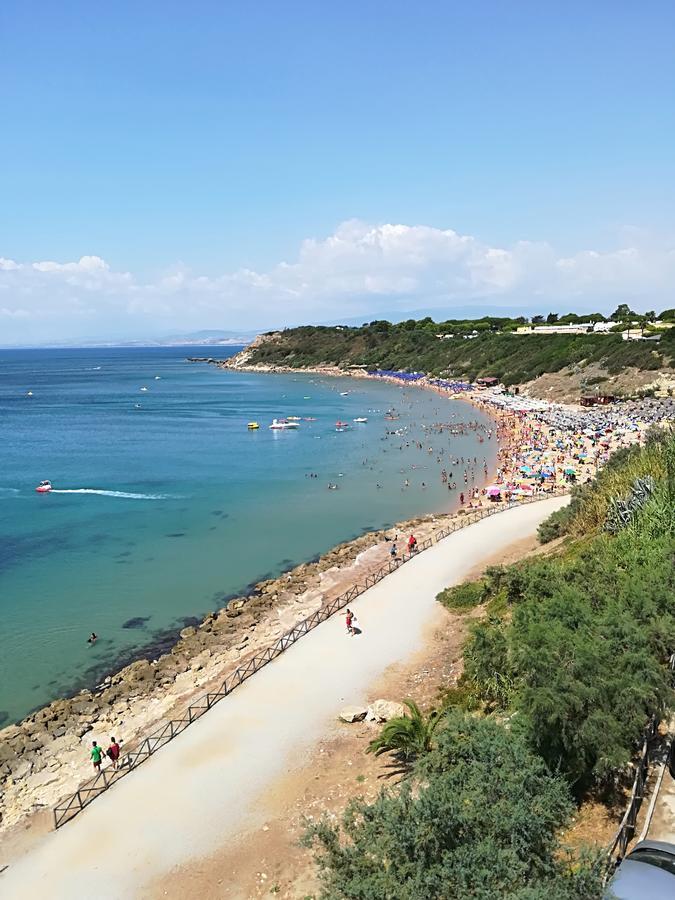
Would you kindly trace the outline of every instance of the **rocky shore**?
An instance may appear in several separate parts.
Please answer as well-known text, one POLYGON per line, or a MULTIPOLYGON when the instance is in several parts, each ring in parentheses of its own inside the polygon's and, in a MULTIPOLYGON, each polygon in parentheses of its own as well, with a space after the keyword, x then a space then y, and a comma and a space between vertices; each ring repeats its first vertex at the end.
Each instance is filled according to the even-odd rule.
POLYGON ((452 519, 452 514, 424 516, 403 522, 389 529, 369 533, 335 547, 315 561, 299 565, 275 579, 258 582, 250 594, 230 601, 227 606, 206 615, 198 625, 184 628, 174 646, 154 659, 139 659, 108 677, 94 690, 83 690, 71 699, 58 699, 18 723, 0 730, 0 834, 24 824, 29 816, 53 806, 93 775, 87 756, 93 738, 106 747, 111 734, 121 742, 123 752, 132 748, 166 719, 177 717, 198 697, 215 686, 248 658, 273 643, 281 634, 381 566, 388 559, 389 541, 413 530, 420 541, 452 519))

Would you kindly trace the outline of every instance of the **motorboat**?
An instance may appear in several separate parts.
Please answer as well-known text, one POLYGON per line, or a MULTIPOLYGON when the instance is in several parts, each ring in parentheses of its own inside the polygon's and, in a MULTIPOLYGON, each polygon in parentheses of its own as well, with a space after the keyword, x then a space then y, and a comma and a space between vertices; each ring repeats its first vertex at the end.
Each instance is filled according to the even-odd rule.
POLYGON ((339 420, 335 423, 335 427, 337 431, 343 431, 348 429, 349 427, 349 423, 340 421, 339 420))
POLYGON ((295 429, 299 427, 299 424, 293 420, 292 422, 287 419, 277 419, 275 418, 269 426, 270 429, 275 430, 280 430, 295 429))
POLYGON ((42 480, 39 484, 35 489, 37 493, 47 493, 52 491, 52 486, 51 482, 47 480, 42 480))
POLYGON ((287 417, 286 417, 288 422, 298 422, 302 420, 302 417, 298 416, 289 416, 287 417))
POLYGON ((148 391, 148 388, 146 386, 142 386, 139 391, 146 392, 148 391))
POLYGON ((252 421, 247 424, 247 428, 250 430, 256 430, 260 427, 258 422, 252 421))
POLYGON ((368 422, 368 421, 367 417, 358 417, 353 420, 356 423, 363 424, 368 422))
POLYGON ((349 391, 343 391, 345 392, 340 392, 340 396, 347 396, 349 393, 349 391))

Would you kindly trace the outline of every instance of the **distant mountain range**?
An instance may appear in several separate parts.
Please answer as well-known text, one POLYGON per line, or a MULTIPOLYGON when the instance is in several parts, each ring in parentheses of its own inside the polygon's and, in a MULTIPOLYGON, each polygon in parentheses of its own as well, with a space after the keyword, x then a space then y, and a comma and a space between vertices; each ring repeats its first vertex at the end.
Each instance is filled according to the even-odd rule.
MULTIPOLYGON (((259 332, 240 332, 216 330, 204 330, 180 335, 170 335, 165 337, 130 340, 107 340, 96 338, 44 343, 39 344, 40 347, 56 349, 76 348, 135 347, 190 346, 240 346, 251 342, 259 332)), ((19 348, 23 346, 37 346, 35 345, 17 345, 12 346, 19 348)))

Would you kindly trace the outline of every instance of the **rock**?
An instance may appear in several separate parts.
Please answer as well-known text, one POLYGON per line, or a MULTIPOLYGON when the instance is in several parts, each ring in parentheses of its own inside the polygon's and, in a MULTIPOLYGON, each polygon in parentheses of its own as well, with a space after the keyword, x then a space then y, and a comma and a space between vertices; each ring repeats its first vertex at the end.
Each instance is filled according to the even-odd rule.
POLYGON ((212 654, 210 649, 205 649, 195 656, 192 660, 190 667, 191 671, 198 671, 204 668, 204 667, 208 662, 212 654))
POLYGON ((371 703, 367 711, 366 720, 376 722, 385 722, 391 719, 404 716, 406 712, 404 705, 398 702, 381 699, 378 699, 371 703))
POLYGON ((339 712, 339 719, 347 723, 352 723, 364 720, 368 712, 368 708, 361 706, 346 706, 339 712))
POLYGON ((128 666, 124 671, 124 681, 129 685, 135 685, 153 679, 154 675, 150 662, 147 660, 143 659, 135 662, 128 666))

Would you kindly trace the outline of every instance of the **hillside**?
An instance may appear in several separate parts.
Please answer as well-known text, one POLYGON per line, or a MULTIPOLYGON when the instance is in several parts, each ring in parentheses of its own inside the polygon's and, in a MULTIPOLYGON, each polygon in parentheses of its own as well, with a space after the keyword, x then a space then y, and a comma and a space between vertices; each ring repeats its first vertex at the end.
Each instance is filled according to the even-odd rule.
POLYGON ((621 340, 621 334, 555 335, 519 335, 486 331, 471 339, 460 336, 448 336, 446 327, 427 319, 400 323, 375 322, 359 327, 304 326, 263 335, 240 356, 232 361, 231 365, 280 366, 298 368, 327 365, 346 369, 352 366, 413 371, 469 379, 487 375, 497 376, 505 385, 530 385, 533 393, 558 399, 578 395, 580 391, 597 385, 611 393, 628 394, 644 388, 655 381, 660 372, 672 376, 675 353, 675 329, 666 332, 660 343, 621 340))

